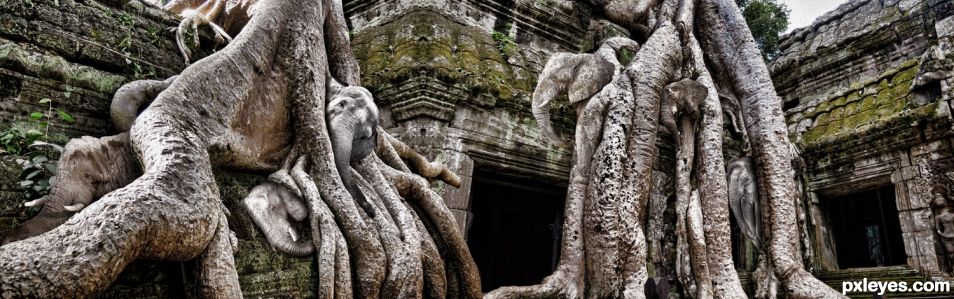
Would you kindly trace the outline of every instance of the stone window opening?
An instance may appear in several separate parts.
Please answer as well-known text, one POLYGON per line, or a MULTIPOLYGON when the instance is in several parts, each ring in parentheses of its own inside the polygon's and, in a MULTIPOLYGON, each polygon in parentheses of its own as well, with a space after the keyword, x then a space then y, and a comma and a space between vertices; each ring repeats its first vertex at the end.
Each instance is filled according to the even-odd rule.
POLYGON ((892 184, 884 186, 834 197, 823 198, 821 202, 830 226, 834 241, 833 247, 839 269, 880 267, 902 265, 907 262, 901 230, 899 214, 895 197, 895 188, 892 184))
POLYGON ((473 219, 468 229, 468 245, 479 270, 481 278, 482 290, 486 292, 506 285, 530 285, 537 284, 554 270, 559 260, 562 218, 566 194, 566 186, 537 179, 504 175, 494 171, 483 170, 478 167, 474 172, 470 206, 473 219))
POLYGON ((936 80, 917 87, 912 90, 911 93, 914 97, 915 103, 922 105, 934 102, 941 97, 942 93, 942 86, 940 80, 936 80))

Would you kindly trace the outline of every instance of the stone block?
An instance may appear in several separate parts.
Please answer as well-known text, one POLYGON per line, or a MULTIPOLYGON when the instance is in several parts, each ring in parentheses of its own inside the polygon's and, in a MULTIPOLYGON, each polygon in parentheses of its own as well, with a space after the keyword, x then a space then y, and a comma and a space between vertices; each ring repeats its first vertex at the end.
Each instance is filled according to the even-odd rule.
POLYGON ((913 223, 912 229, 913 228, 915 232, 932 231, 934 228, 933 217, 932 219, 933 214, 932 210, 928 208, 920 208, 922 209, 917 209, 906 212, 900 212, 903 213, 909 213, 911 217, 912 225, 913 223))
POLYGON ((468 211, 456 209, 450 209, 454 217, 458 227, 463 234, 466 239, 467 234, 467 230, 472 220, 472 214, 468 211))
MULTIPOLYGON (((914 254, 921 255, 927 257, 936 256, 937 253, 935 245, 935 232, 932 230, 915 232, 915 238, 917 243, 918 251, 914 254)), ((923 266, 923 259, 922 264, 923 266)))
POLYGON ((938 37, 954 36, 954 16, 948 17, 942 20, 935 23, 935 27, 936 31, 938 37))
POLYGON ((918 244, 915 233, 902 232, 902 239, 904 247, 905 252, 909 259, 917 256, 918 249, 917 248, 918 244))
POLYGON ((456 167, 450 169, 460 176, 462 182, 459 188, 444 184, 442 195, 447 206, 452 209, 469 210, 470 206, 470 199, 474 164, 473 160, 463 153, 455 152, 452 159, 457 160, 456 167))

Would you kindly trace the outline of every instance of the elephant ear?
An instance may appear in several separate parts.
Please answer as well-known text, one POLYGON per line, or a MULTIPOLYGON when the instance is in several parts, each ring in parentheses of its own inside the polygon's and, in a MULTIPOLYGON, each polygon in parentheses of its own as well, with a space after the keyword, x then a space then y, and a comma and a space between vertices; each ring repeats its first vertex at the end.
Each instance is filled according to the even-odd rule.
POLYGON ((582 60, 575 68, 576 76, 569 87, 568 96, 571 104, 585 100, 593 96, 605 86, 611 82, 615 71, 615 65, 608 61, 597 55, 581 55, 582 60))
POLYGON ((761 221, 758 194, 756 183, 755 171, 753 160, 749 157, 741 157, 729 163, 727 173, 728 178, 727 183, 728 194, 730 206, 733 215, 740 227, 743 234, 754 243, 757 247, 761 247, 760 223, 761 221))
POLYGON ((335 95, 336 95, 346 86, 344 86, 336 80, 335 81, 334 77, 329 74, 327 74, 327 87, 328 100, 335 95))

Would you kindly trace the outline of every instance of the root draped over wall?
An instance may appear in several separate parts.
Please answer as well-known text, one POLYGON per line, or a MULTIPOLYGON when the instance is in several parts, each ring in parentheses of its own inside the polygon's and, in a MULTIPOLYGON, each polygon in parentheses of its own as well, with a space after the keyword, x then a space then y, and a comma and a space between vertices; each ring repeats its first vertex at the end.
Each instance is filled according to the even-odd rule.
MULTIPOLYGON (((143 176, 108 194, 59 227, 40 236, 0 247, 0 293, 9 296, 40 297, 89 297, 106 288, 129 263, 139 258, 179 261, 198 259, 203 296, 230 299, 241 295, 232 255, 236 247, 212 174, 213 166, 253 166, 273 171, 309 203, 311 235, 317 257, 319 297, 467 297, 481 297, 479 275, 462 235, 444 201, 429 187, 428 178, 459 185, 459 178, 441 165, 428 162, 379 127, 376 153, 353 164, 352 175, 379 215, 371 217, 354 203, 335 166, 325 116, 326 76, 359 86, 359 70, 351 53, 340 0, 306 1, 275 0, 261 3, 246 27, 226 48, 188 67, 135 121, 128 142, 143 167, 143 176), (262 149, 240 147, 250 132, 234 128, 259 101, 269 102, 287 116, 289 131, 272 137, 281 150, 270 149, 257 160, 249 161, 247 153, 262 149)), ((767 196, 765 206, 768 262, 789 295, 800 297, 840 297, 802 268, 798 258, 793 172, 781 105, 760 55, 738 9, 732 1, 665 0, 644 2, 656 13, 645 19, 646 38, 631 62, 581 108, 576 132, 587 139, 574 154, 566 205, 560 262, 555 272, 536 286, 504 287, 484 295, 489 298, 592 297, 642 297, 647 275, 646 206, 649 201, 657 138, 664 113, 674 113, 681 126, 680 153, 676 169, 679 259, 687 264, 677 271, 689 297, 741 298, 745 296, 731 262, 727 197, 723 161, 720 91, 738 95, 762 188, 767 196), (663 107, 663 89, 685 78, 699 83, 708 91, 695 124, 663 107)), ((627 8, 609 5, 610 10, 627 8)))

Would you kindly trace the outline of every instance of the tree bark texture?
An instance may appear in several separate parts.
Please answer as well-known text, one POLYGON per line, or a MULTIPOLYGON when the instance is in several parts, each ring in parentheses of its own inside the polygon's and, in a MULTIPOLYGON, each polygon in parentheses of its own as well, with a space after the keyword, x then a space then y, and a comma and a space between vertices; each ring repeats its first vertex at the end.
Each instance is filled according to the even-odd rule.
POLYGON ((430 187, 428 180, 410 171, 403 159, 413 162, 425 177, 459 185, 460 179, 441 164, 429 162, 377 127, 382 142, 376 150, 390 162, 386 163, 374 154, 353 164, 352 174, 369 200, 381 213, 372 219, 360 209, 342 183, 334 159, 325 118, 326 84, 328 75, 349 84, 359 84, 359 70, 348 43, 348 32, 339 0, 305 2, 280 0, 259 3, 250 22, 227 47, 185 69, 135 120, 131 128, 129 145, 143 167, 143 175, 130 183, 105 195, 62 225, 42 235, 0 247, 0 293, 5 297, 89 297, 106 288, 129 263, 139 258, 179 261, 198 259, 201 295, 214 298, 241 298, 233 256, 236 240, 228 225, 212 172, 212 166, 275 172, 270 178, 306 199, 318 269, 318 296, 322 298, 377 298, 452 297, 475 298, 480 296, 479 275, 462 235, 443 201, 430 187), (265 125, 254 124, 263 119, 271 120, 265 125))
POLYGON ((764 62, 759 56, 759 51, 740 11, 733 2, 725 0, 700 1, 698 20, 706 26, 697 27, 702 40, 703 50, 708 54, 719 74, 726 78, 740 102, 743 120, 751 146, 752 155, 756 162, 761 192, 766 198, 768 205, 764 205, 763 213, 768 216, 768 239, 765 251, 770 257, 775 273, 790 295, 807 298, 840 298, 844 296, 826 285, 805 270, 798 255, 798 232, 794 178, 790 145, 781 107, 781 101, 776 92, 764 62))
MULTIPOLYGON (((457 187, 461 179, 441 164, 429 162, 379 127, 375 153, 340 169, 336 166, 325 116, 328 75, 348 85, 360 85, 360 71, 349 46, 348 31, 340 0, 306 1, 275 0, 256 3, 255 12, 241 33, 224 49, 188 67, 136 118, 130 130, 129 145, 144 169, 141 177, 99 199, 51 232, 0 247, 0 295, 12 297, 89 297, 106 288, 129 263, 138 258, 183 261, 198 259, 201 295, 216 298, 242 297, 232 256, 236 246, 212 173, 213 166, 273 172, 269 179, 290 189, 306 201, 318 271, 317 295, 322 298, 350 298, 481 297, 479 275, 462 234, 440 196, 430 188, 429 180, 440 180, 457 187), (351 175, 378 215, 371 217, 356 202, 341 180, 342 174, 351 175)), ((560 261, 556 270, 538 285, 500 288, 484 295, 488 298, 613 297, 642 298, 647 277, 647 206, 651 198, 658 131, 669 111, 662 98, 665 87, 682 79, 695 80, 708 91, 696 118, 677 117, 679 130, 670 129, 679 143, 675 173, 678 255, 680 281, 691 297, 739 298, 745 296, 732 262, 722 138, 721 94, 737 94, 764 195, 768 259, 759 270, 772 271, 793 297, 841 297, 801 267, 790 145, 782 116, 781 105, 753 39, 736 5, 730 0, 654 0, 632 7, 610 0, 606 13, 647 36, 644 46, 629 43, 636 56, 626 68, 605 52, 586 59, 608 59, 616 68, 611 82, 588 87, 599 92, 587 99, 575 98, 579 115, 564 217, 560 261)), ((772 275, 760 272, 758 281, 771 281, 772 275)))

